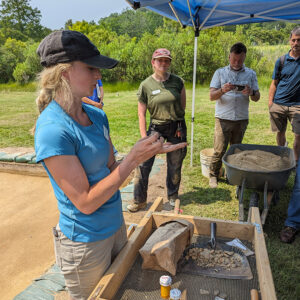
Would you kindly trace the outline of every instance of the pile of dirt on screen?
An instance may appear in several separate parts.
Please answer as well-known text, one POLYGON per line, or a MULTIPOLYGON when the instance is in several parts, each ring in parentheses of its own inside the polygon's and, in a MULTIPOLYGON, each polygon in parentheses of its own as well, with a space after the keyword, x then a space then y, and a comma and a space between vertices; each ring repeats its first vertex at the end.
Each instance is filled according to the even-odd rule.
POLYGON ((287 156, 281 156, 270 152, 258 150, 247 150, 243 151, 239 149, 235 149, 235 153, 227 156, 226 161, 233 166, 237 167, 241 169, 249 170, 254 171, 262 171, 266 172, 271 171, 278 171, 290 168, 291 166, 291 159, 287 156))

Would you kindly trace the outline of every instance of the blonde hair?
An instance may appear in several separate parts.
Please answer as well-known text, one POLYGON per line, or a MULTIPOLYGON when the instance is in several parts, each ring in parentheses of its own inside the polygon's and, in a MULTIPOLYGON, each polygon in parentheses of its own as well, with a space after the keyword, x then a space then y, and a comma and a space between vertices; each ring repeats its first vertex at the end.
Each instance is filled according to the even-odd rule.
POLYGON ((36 103, 40 114, 56 96, 58 92, 61 97, 59 103, 66 112, 69 112, 72 106, 72 94, 70 86, 68 82, 64 76, 62 76, 64 72, 68 70, 72 65, 71 63, 62 63, 46 68, 38 75, 39 83, 39 94, 36 99, 36 103))

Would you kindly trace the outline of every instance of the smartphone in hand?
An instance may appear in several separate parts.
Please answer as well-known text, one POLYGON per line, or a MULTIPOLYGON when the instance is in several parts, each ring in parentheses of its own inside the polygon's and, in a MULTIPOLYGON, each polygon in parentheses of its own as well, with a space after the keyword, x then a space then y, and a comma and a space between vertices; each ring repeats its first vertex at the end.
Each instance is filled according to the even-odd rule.
POLYGON ((233 85, 235 86, 235 90, 237 91, 241 91, 245 89, 245 85, 233 85))

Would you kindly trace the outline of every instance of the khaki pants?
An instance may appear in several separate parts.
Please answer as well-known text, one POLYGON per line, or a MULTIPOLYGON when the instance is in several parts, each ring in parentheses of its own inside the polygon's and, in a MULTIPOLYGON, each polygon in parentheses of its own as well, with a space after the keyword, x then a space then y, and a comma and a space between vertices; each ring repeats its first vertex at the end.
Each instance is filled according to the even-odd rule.
POLYGON ((55 253, 57 266, 59 266, 64 276, 66 285, 69 293, 73 299, 83 300, 88 298, 102 276, 108 268, 112 261, 127 242, 126 227, 124 223, 119 230, 113 235, 107 239, 89 243, 75 242, 68 239, 61 231, 58 224, 53 230, 54 236, 55 253))
POLYGON ((234 144, 238 144, 242 143, 243 137, 247 128, 248 120, 233 121, 220 119, 215 117, 215 122, 214 145, 214 152, 210 167, 210 177, 218 177, 220 170, 222 166, 222 158, 226 151, 229 143, 230 145, 234 144))
POLYGON ((287 120, 289 120, 292 126, 292 132, 296 134, 300 134, 300 105, 292 106, 288 107, 290 106, 279 105, 275 103, 273 103, 269 109, 270 117, 271 128, 273 132, 285 132, 287 127, 287 120))

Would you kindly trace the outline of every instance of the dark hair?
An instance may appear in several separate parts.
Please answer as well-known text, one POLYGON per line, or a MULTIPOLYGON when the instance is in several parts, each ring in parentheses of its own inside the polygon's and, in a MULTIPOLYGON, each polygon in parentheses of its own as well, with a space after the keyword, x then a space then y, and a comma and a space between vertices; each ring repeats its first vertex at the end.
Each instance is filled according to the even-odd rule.
POLYGON ((245 54, 247 53, 247 49, 245 45, 243 43, 239 42, 237 43, 235 43, 230 49, 230 53, 241 54, 241 53, 245 53, 245 54))
POLYGON ((290 35, 290 39, 291 38, 293 34, 298 36, 299 34, 300 36, 300 27, 296 27, 291 31, 290 35))

